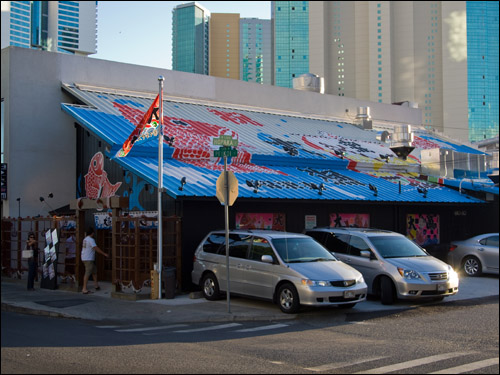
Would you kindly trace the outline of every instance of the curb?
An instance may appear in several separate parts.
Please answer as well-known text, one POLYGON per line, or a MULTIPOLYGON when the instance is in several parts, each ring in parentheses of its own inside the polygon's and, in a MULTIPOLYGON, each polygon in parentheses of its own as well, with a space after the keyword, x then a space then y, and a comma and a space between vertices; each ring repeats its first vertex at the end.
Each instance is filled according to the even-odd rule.
POLYGON ((77 317, 76 317, 58 312, 49 311, 29 308, 27 307, 18 306, 5 303, 1 303, 1 310, 4 311, 20 313, 30 315, 44 316, 56 318, 77 319, 82 319, 77 317))

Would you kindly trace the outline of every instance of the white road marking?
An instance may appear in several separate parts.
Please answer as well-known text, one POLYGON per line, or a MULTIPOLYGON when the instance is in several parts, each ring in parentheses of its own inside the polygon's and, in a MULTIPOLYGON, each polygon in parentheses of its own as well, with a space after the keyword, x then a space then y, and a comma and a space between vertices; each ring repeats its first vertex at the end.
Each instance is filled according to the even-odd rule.
POLYGON ((174 332, 181 333, 185 333, 198 332, 214 330, 229 328, 235 327, 237 326, 241 326, 241 324, 237 323, 228 323, 230 324, 226 324, 208 327, 203 328, 191 329, 174 331, 174 332))
POLYGON ((317 372, 333 370, 334 369, 350 366, 377 360, 382 359, 387 357, 382 356, 380 357, 375 357, 363 359, 356 361, 355 361, 332 363, 319 366, 307 368, 304 369, 317 372))
POLYGON ((128 329, 124 329, 114 330, 117 332, 140 332, 158 330, 175 328, 184 327, 187 325, 185 324, 173 324, 175 325, 159 326, 151 327, 147 327, 128 329))
POLYGON ((486 367, 497 365, 499 364, 499 357, 485 360, 469 363, 464 365, 446 369, 439 371, 430 373, 433 374, 458 374, 473 371, 486 367))
POLYGON ((279 328, 286 327, 289 325, 287 324, 273 324, 275 325, 261 326, 258 327, 245 329, 237 330, 234 332, 252 332, 266 330, 275 329, 279 328))
POLYGON ((410 361, 398 363, 391 365, 372 369, 365 371, 357 372, 357 374, 380 374, 392 372, 414 367, 439 361, 457 357, 475 353, 477 352, 451 352, 422 358, 410 361))

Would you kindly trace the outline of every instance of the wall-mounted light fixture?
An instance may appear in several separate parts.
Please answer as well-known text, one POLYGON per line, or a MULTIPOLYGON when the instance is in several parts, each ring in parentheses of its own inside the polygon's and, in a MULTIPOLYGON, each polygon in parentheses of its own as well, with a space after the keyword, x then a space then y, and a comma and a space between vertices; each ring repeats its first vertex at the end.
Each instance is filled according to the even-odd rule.
POLYGON ((16 200, 18 201, 18 217, 21 217, 20 213, 20 209, 21 199, 19 196, 16 200))
POLYGON ((163 137, 165 142, 167 142, 167 143, 171 148, 172 146, 173 145, 175 141, 175 137, 171 136, 173 137, 169 137, 165 135, 163 137))
POLYGON ((378 195, 378 190, 376 186, 371 184, 369 184, 369 189, 373 191, 374 192, 374 196, 377 197, 378 195))
POLYGON ((181 191, 183 191, 183 188, 187 181, 186 182, 186 177, 182 177, 180 181, 181 187, 180 185, 178 189, 181 191))
MULTIPOLYGON (((50 211, 54 211, 51 205, 47 203, 45 199, 43 198, 45 197, 40 196, 39 199, 41 203, 44 203, 49 207, 50 211)), ((51 198, 53 198, 53 194, 51 192, 48 197, 51 198)))
POLYGON ((423 194, 423 198, 426 198, 427 197, 428 189, 424 188, 419 188, 418 186, 417 191, 422 194, 423 194))
POLYGON ((247 180, 246 181, 247 186, 254 188, 253 192, 256 193, 258 193, 258 189, 262 186, 262 182, 257 180, 253 181, 247 180))
POLYGON ((379 154, 379 157, 387 163, 389 162, 390 155, 385 155, 379 154))
POLYGON ((313 183, 310 184, 310 185, 312 189, 318 190, 318 194, 321 195, 322 195, 322 191, 326 190, 324 183, 319 183, 321 184, 317 185, 313 183))
POLYGON ((343 161, 345 154, 345 152, 341 151, 334 150, 335 154, 341 158, 343 161))

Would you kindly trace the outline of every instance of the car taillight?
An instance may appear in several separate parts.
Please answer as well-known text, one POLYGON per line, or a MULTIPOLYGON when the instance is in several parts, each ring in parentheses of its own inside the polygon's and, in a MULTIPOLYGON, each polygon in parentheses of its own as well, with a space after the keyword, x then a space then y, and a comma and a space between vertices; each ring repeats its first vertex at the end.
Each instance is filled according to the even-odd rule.
POLYGON ((449 251, 451 252, 452 251, 456 249, 457 247, 457 245, 450 245, 449 251))

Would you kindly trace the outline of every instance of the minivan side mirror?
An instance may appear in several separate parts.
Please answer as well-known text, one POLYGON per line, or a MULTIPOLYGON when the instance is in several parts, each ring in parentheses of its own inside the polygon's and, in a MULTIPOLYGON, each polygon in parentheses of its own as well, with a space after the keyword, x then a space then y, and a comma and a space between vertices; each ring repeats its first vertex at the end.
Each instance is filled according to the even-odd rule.
POLYGON ((363 257, 367 258, 371 260, 371 259, 375 259, 374 255, 373 257, 371 251, 365 250, 364 250, 360 251, 361 258, 362 257, 363 257))
POLYGON ((274 262, 273 257, 270 255, 262 255, 261 257, 261 261, 265 263, 268 263, 273 264, 274 262))

